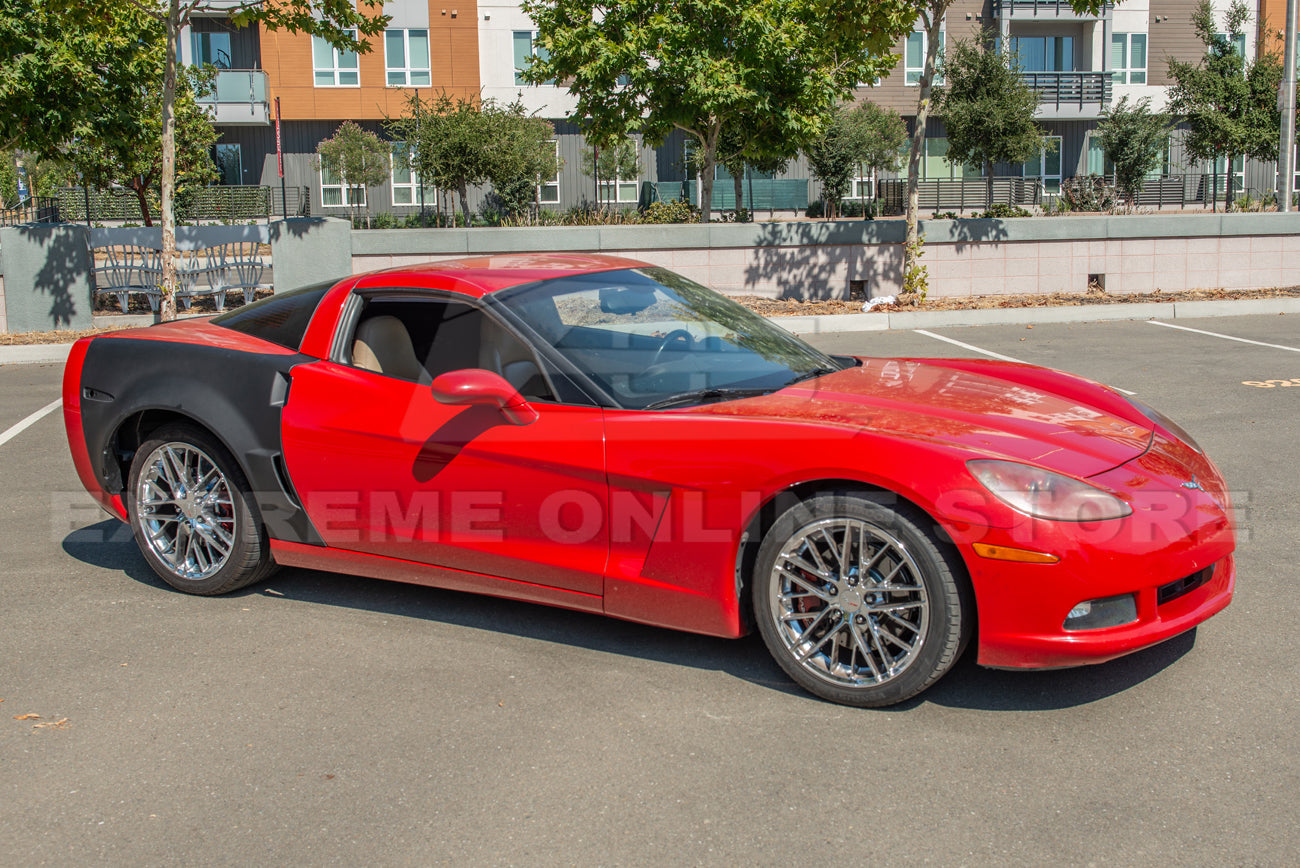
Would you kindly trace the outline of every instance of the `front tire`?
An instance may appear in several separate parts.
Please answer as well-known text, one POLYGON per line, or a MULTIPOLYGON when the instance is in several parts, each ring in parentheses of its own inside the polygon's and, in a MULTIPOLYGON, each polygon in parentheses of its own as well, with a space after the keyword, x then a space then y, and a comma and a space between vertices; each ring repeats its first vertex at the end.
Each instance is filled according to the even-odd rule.
POLYGON ((169 585, 187 593, 208 596, 227 593, 264 578, 274 570, 267 537, 242 470, 222 444, 204 430, 189 424, 170 424, 161 428, 138 448, 131 465, 127 493, 128 514, 135 539, 151 568, 169 585))
POLYGON ((817 495, 792 507, 779 517, 760 545, 751 582, 754 613, 761 636, 777 663, 806 690, 829 701, 860 707, 888 706, 920 694, 950 669, 965 646, 973 617, 959 556, 927 532, 928 518, 905 504, 889 503, 892 495, 863 493, 817 495))

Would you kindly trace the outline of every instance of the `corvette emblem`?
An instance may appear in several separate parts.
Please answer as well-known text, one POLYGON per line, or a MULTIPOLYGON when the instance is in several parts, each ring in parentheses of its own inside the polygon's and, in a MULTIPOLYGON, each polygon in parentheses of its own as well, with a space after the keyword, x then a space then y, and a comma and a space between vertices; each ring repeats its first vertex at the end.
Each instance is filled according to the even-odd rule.
POLYGON ((1197 490, 1206 491, 1196 478, 1194 474, 1190 481, 1182 483, 1181 487, 1192 490, 1197 490))

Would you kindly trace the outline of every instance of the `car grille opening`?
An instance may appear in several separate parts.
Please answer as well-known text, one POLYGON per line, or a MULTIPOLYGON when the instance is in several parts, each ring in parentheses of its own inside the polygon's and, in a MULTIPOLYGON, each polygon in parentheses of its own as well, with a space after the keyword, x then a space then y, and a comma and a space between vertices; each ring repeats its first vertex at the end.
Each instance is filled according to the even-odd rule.
POLYGON ((1163 605, 1179 598, 1206 584, 1212 578, 1216 565, 1211 565, 1203 569, 1180 579, 1161 586, 1157 589, 1157 599, 1158 605, 1163 605))

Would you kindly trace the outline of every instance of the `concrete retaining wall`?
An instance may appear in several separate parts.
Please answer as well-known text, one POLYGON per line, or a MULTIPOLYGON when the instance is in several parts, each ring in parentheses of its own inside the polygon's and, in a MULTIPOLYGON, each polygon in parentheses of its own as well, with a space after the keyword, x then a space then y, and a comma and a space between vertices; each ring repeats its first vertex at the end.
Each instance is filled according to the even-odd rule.
MULTIPOLYGON (((1213 288, 1261 288, 1300 283, 1300 214, 1257 214, 1027 218, 1004 220, 928 220, 921 223, 931 296, 954 296, 1086 291, 1090 276, 1101 276, 1108 293, 1128 293, 1213 288)), ((868 296, 891 295, 901 289, 903 222, 895 220, 780 223, 496 229, 376 230, 352 232, 352 265, 354 273, 470 255, 548 251, 583 251, 624 255, 673 269, 723 292, 774 297, 833 298, 847 297, 851 282, 862 281, 868 296)))

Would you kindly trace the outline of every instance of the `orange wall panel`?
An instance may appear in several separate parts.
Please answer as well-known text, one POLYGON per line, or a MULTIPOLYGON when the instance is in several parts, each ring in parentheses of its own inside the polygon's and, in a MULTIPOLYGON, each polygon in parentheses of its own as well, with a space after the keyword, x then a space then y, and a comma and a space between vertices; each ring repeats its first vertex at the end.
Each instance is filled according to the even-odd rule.
POLYGON ((311 35, 280 30, 272 31, 261 25, 262 68, 268 73, 269 97, 281 99, 281 115, 284 120, 379 120, 400 114, 409 94, 414 91, 427 100, 443 90, 454 96, 473 96, 479 93, 480 85, 476 3, 457 0, 454 18, 446 4, 430 4, 429 20, 432 86, 417 88, 387 87, 382 35, 371 40, 372 50, 359 56, 359 87, 316 87, 314 82, 311 35))

